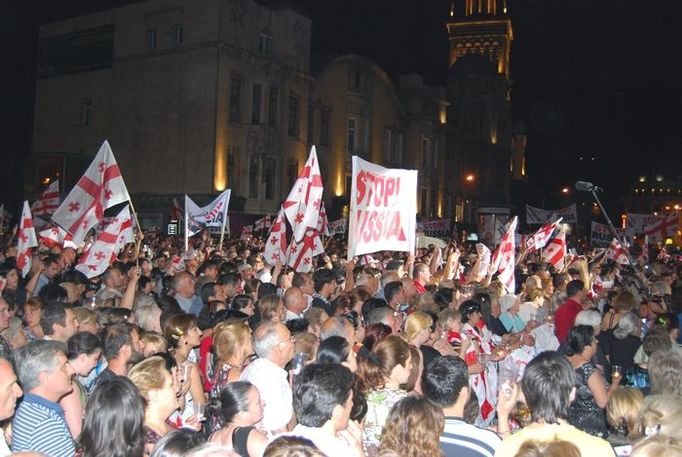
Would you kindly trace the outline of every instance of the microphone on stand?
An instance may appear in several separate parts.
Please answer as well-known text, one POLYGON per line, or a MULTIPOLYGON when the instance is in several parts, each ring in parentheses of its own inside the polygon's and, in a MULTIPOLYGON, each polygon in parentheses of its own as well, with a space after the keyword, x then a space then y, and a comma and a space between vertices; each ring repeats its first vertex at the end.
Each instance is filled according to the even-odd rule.
POLYGON ((591 191, 599 192, 603 192, 603 189, 589 182, 581 181, 576 181, 574 186, 576 190, 580 191, 593 192, 591 191))

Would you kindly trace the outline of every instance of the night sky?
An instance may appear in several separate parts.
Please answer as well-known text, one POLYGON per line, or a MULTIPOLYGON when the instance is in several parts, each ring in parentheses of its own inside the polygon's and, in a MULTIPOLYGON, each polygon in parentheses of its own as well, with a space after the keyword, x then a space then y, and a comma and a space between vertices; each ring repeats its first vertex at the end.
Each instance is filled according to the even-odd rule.
MULTIPOLYGON (((591 180, 605 188, 605 198, 614 205, 636 175, 657 173, 681 175, 682 168, 682 33, 679 26, 682 4, 679 0, 636 1, 596 0, 509 0, 515 35, 512 50, 512 97, 514 120, 523 122, 528 135, 528 175, 532 185, 546 192, 554 191, 577 180, 591 180)), ((448 16, 449 0, 292 0, 309 12, 313 21, 312 52, 356 53, 369 57, 395 78, 402 73, 421 73, 430 84, 445 84, 448 48, 445 21, 448 16)), ((0 0, 3 13, 0 23, 4 59, 0 74, 0 148, 5 158, 20 158, 30 147, 33 79, 37 24, 125 3, 113 0, 0 0)), ((0 192, 7 192, 7 184, 0 183, 0 192)))

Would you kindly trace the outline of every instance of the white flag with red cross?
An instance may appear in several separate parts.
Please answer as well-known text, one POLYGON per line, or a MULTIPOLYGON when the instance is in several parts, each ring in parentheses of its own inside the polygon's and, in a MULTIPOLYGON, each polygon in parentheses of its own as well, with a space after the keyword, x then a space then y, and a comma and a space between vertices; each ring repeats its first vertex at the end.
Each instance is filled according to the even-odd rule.
POLYGON ((87 232, 99 222, 104 216, 104 210, 120 203, 131 200, 120 171, 108 142, 104 142, 96 156, 84 174, 53 215, 52 220, 62 227, 73 236, 73 242, 79 246, 83 244, 87 232))
POLYGON ((40 242, 45 246, 49 248, 56 246, 63 247, 61 248, 67 247, 78 248, 72 241, 72 236, 61 227, 51 222, 50 224, 38 233, 40 242))
POLYGON ((318 233, 325 236, 330 236, 329 225, 325 206, 323 201, 320 210, 317 228, 318 233))
POLYGON ((89 278, 97 276, 103 273, 117 257, 120 250, 126 244, 133 241, 132 221, 128 204, 126 205, 104 230, 101 232, 93 244, 81 257, 76 269, 84 274, 89 278))
POLYGON ((268 264, 273 266, 278 262, 285 263, 285 254, 287 246, 287 233, 286 224, 283 207, 281 208, 268 236, 264 250, 263 257, 268 264))
POLYGON ((500 281, 505 287, 508 293, 513 294, 515 293, 515 234, 518 218, 514 216, 500 242, 498 248, 493 256, 492 264, 499 273, 498 277, 500 281))
POLYGON ((565 265, 566 251, 565 231, 561 230, 558 235, 547 244, 542 256, 543 260, 559 270, 563 269, 565 265))
POLYGON ((17 251, 17 258, 16 262, 17 266, 22 273, 22 277, 26 277, 31 268, 33 246, 37 248, 38 244, 28 201, 24 201, 22 214, 17 235, 18 240, 17 251))
POLYGON ((307 161, 298 177, 298 178, 283 204, 285 215, 292 227, 294 241, 301 241, 305 234, 308 228, 316 229, 318 224, 319 215, 322 203, 323 187, 321 175, 315 147, 313 146, 307 161))
POLYGON ((262 231, 267 229, 271 227, 272 223, 270 215, 266 215, 261 218, 256 220, 254 223, 254 230, 258 231, 262 231))
POLYGON ((544 225, 536 232, 526 239, 525 245, 528 253, 531 253, 537 250, 544 248, 550 239, 550 238, 560 222, 561 222, 562 218, 561 217, 552 223, 544 225))
POLYGON ((620 265, 625 265, 629 264, 626 248, 614 237, 606 252, 606 258, 611 260, 620 265))
POLYGON ((297 272, 307 273, 312 270, 314 257, 324 252, 324 247, 320 238, 319 234, 316 229, 309 228, 301 241, 297 242, 294 239, 289 247, 288 264, 297 272))
POLYGON ((651 242, 664 241, 668 238, 673 236, 680 225, 679 226, 680 214, 681 213, 675 212, 667 215, 660 220, 649 225, 644 228, 644 232, 645 236, 648 236, 651 242))
POLYGON ((60 196, 59 187, 59 180, 55 180, 48 186, 39 199, 34 202, 31 208, 33 216, 48 216, 54 213, 59 206, 59 200, 60 196))

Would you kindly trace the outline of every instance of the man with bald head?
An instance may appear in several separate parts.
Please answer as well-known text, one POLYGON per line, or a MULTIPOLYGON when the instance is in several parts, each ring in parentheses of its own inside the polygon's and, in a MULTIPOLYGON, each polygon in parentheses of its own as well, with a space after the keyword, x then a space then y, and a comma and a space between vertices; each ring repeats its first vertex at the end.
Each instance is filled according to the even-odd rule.
POLYGON ((172 282, 172 288, 174 292, 174 297, 183 311, 188 314, 192 314, 198 316, 204 305, 200 297, 195 294, 195 278, 191 273, 184 271, 176 274, 172 282))
POLYGON ((304 317, 304 313, 308 308, 308 302, 306 297, 301 288, 297 287, 291 287, 284 292, 284 299, 286 310, 286 321, 303 318, 304 317))

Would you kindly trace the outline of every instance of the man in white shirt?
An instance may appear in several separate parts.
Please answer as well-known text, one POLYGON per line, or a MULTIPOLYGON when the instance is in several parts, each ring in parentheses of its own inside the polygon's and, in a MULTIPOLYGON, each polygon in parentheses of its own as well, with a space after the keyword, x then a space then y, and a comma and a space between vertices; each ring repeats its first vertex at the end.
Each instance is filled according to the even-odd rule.
POLYGON ((350 420, 350 416, 353 404, 352 395, 353 373, 346 367, 338 364, 313 364, 305 367, 296 378, 294 386, 293 401, 294 409, 298 423, 289 435, 293 435, 309 439, 328 457, 345 457, 357 455, 364 455, 361 442, 361 428, 350 420))
POLYGON ((287 371, 283 369, 289 361, 293 358, 294 346, 293 338, 285 325, 277 321, 264 321, 256 329, 253 334, 253 348, 258 358, 246 367, 241 376, 241 380, 249 381, 258 388, 264 403, 264 415, 260 425, 263 430, 278 433, 286 431, 293 415, 292 398, 292 392, 287 371))
POLYGON ((303 318, 304 317, 304 313, 308 308, 308 302, 302 290, 298 287, 291 287, 285 291, 284 296, 286 310, 286 321, 303 318))

